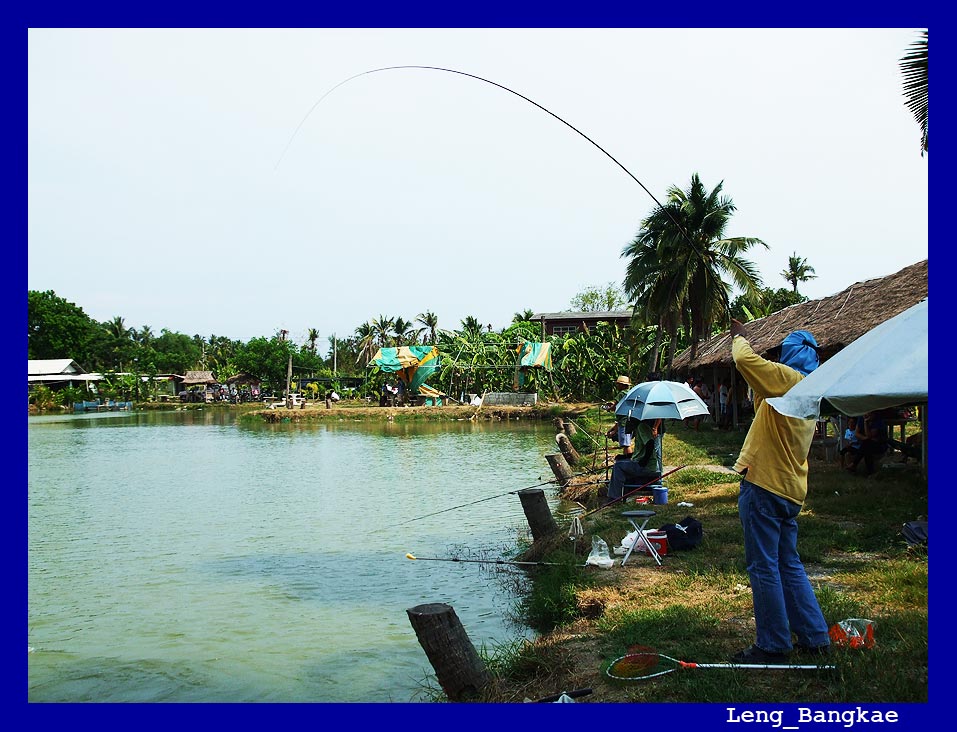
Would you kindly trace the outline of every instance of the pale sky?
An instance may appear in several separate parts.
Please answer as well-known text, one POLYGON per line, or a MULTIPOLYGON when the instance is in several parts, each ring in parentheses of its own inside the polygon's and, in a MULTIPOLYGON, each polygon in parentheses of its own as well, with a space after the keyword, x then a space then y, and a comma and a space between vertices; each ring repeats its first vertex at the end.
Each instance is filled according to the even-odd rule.
POLYGON ((685 189, 696 172, 710 190, 721 181, 737 208, 726 234, 759 237, 770 246, 749 251, 768 287, 787 287, 780 273, 796 251, 819 275, 799 288, 812 299, 833 294, 858 281, 890 274, 928 256, 928 156, 919 155, 920 130, 903 101, 899 60, 919 37, 919 29, 340 29, 62 29, 30 29, 28 72, 28 290, 53 290, 101 322, 121 315, 129 326, 246 340, 285 329, 301 344, 309 328, 344 337, 370 318, 436 312, 440 327, 455 328, 470 314, 500 330, 517 311, 559 312, 584 288, 623 280, 625 263, 620 255, 656 202, 596 146, 539 108, 491 84, 436 70, 391 70, 354 78, 326 96, 289 140, 319 98, 349 77, 380 67, 416 64, 450 68, 499 83, 537 102, 592 138, 663 202, 671 185, 685 189))

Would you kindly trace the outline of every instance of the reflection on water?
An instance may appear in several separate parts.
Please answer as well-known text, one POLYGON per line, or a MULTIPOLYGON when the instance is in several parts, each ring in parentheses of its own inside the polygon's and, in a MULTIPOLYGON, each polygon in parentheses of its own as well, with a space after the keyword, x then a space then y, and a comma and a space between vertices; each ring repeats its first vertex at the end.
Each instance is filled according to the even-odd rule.
POLYGON ((507 492, 549 480, 543 454, 553 450, 553 427, 544 423, 376 423, 345 421, 310 424, 237 424, 227 410, 115 413, 31 418, 28 429, 29 553, 29 699, 37 701, 412 701, 432 671, 404 611, 426 601, 452 604, 476 647, 504 642, 529 633, 509 621, 513 584, 502 575, 523 570, 464 563, 409 561, 404 555, 503 557, 528 533, 518 497, 507 492))

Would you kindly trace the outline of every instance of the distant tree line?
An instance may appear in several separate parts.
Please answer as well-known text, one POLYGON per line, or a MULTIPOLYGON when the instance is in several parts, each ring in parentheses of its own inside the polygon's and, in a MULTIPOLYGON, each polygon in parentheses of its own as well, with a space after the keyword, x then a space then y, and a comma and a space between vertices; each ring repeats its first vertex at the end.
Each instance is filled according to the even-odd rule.
POLYGON ((210 370, 221 382, 242 372, 273 388, 284 388, 290 355, 296 378, 332 379, 347 376, 367 376, 366 393, 376 391, 384 377, 372 363, 378 348, 422 344, 437 346, 442 366, 428 383, 454 396, 467 392, 537 390, 559 399, 592 400, 609 398, 616 375, 627 374, 640 381, 653 371, 670 377, 674 355, 728 328, 731 316, 745 322, 808 299, 798 292, 798 283, 815 278, 814 268, 794 252, 781 276, 792 287, 775 289, 764 286, 754 264, 742 256, 749 248, 769 245, 755 237, 728 237, 725 232, 735 208, 719 182, 710 192, 695 173, 687 189, 671 186, 667 199, 642 220, 637 236, 620 251, 627 261, 623 283, 584 287, 571 301, 572 309, 595 312, 629 309, 632 313, 631 323, 623 329, 607 322, 582 332, 549 337, 554 371, 517 370, 518 350, 522 343, 541 339, 539 325, 530 322, 534 311, 515 312, 512 323, 496 332, 473 314, 465 317, 455 329, 440 328, 438 315, 428 310, 410 318, 381 314, 360 324, 346 338, 329 337, 325 356, 318 353, 319 330, 310 327, 304 344, 297 344, 283 331, 244 342, 217 335, 186 335, 163 328, 157 336, 150 327, 129 328, 120 315, 102 323, 90 318, 81 307, 50 292, 29 291, 28 353, 31 359, 72 358, 88 371, 145 375, 183 374, 188 370, 210 370))

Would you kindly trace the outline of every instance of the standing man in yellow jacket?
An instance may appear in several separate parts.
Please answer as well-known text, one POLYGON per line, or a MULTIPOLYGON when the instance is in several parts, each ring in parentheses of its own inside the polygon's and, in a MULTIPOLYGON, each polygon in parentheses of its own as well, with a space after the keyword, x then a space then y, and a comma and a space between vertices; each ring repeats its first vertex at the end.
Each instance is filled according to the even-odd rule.
POLYGON ((756 629, 756 644, 732 656, 733 663, 788 663, 791 650, 813 655, 826 655, 830 650, 828 627, 797 550, 797 518, 807 494, 808 454, 815 427, 815 421, 786 417, 775 412, 765 399, 783 395, 819 365, 817 342, 809 331, 798 330, 788 334, 769 361, 753 351, 747 339, 747 330, 739 321, 731 319, 732 355, 736 367, 753 391, 755 416, 734 467, 742 476, 738 503, 740 520, 743 528, 746 563, 751 583, 756 629), (796 636, 796 644, 792 644, 792 631, 796 636))

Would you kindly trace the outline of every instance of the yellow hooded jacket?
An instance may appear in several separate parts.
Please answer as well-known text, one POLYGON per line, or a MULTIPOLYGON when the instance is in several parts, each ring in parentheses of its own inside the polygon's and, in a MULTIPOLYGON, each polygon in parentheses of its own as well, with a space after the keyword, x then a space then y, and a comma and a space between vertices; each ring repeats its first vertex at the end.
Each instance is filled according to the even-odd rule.
POLYGON ((734 467, 739 473, 747 469, 746 480, 789 501, 803 505, 807 492, 808 455, 815 428, 815 421, 788 417, 779 414, 765 402, 766 398, 781 396, 805 377, 791 367, 765 359, 754 352, 746 339, 739 335, 732 339, 732 355, 735 365, 754 392, 755 416, 734 467))

